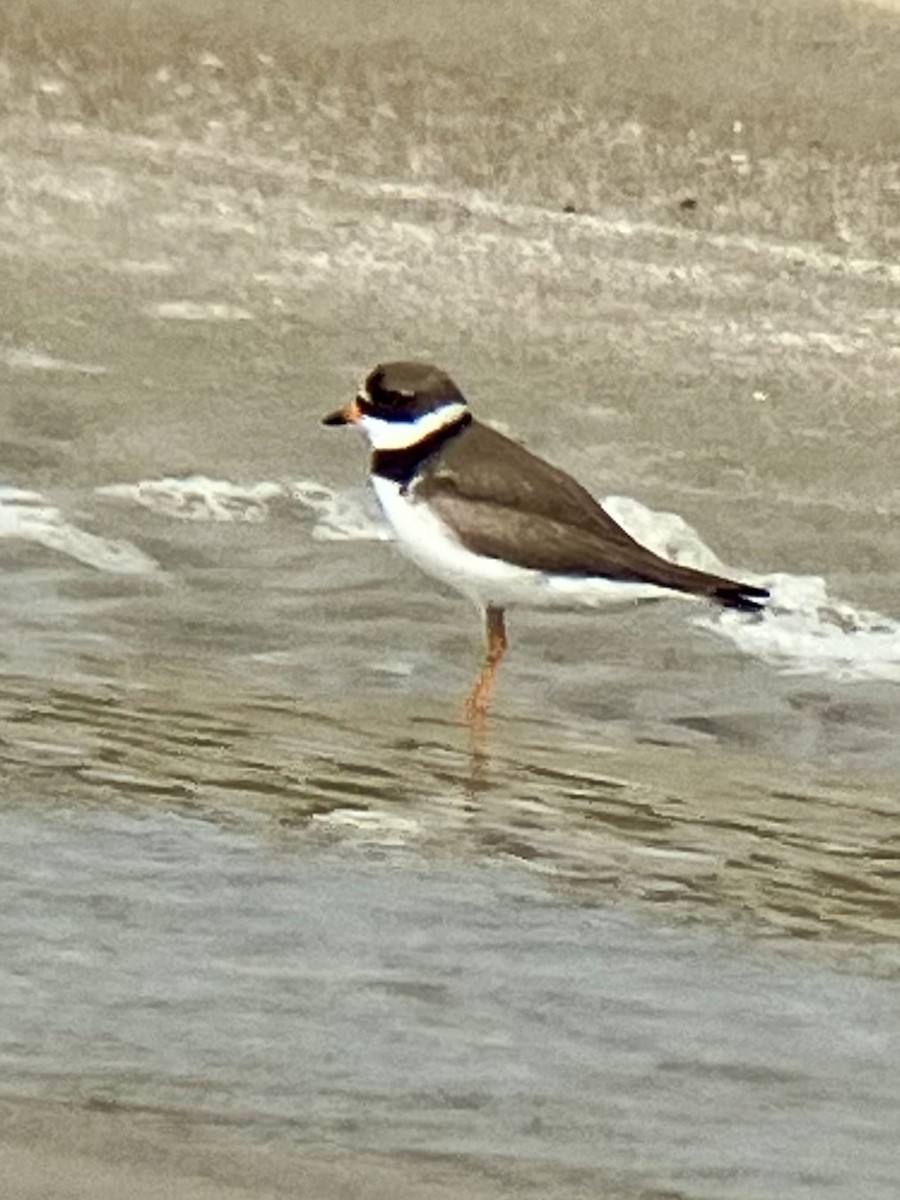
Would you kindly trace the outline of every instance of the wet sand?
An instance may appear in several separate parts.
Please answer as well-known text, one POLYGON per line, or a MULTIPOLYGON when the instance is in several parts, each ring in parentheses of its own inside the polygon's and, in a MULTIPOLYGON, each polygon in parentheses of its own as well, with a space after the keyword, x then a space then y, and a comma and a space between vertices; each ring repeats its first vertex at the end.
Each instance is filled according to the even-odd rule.
POLYGON ((171 1116, 124 1112, 108 1113, 34 1103, 0 1104, 0 1172, 5 1200, 191 1200, 392 1200, 456 1200, 460 1195, 482 1200, 532 1196, 595 1200, 628 1195, 611 1189, 589 1173, 519 1169, 509 1164, 477 1170, 448 1159, 367 1154, 326 1146, 258 1146, 220 1128, 213 1136, 171 1116))

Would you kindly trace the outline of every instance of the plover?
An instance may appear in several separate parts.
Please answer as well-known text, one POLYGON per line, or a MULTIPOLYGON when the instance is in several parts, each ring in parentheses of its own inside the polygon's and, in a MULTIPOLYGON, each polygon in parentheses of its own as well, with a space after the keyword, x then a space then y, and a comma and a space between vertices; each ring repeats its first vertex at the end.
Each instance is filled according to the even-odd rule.
POLYGON ((704 599, 724 607, 752 613, 764 607, 767 589, 670 562, 643 546, 620 527, 586 489, 565 473, 472 416, 464 396, 448 374, 432 365, 418 362, 387 362, 372 369, 349 404, 323 418, 324 425, 358 425, 372 445, 371 476, 376 496, 403 552, 429 574, 469 597, 484 614, 487 643, 485 660, 466 704, 470 719, 485 715, 489 707, 497 670, 508 648, 504 613, 508 606, 605 607, 682 596, 704 599))

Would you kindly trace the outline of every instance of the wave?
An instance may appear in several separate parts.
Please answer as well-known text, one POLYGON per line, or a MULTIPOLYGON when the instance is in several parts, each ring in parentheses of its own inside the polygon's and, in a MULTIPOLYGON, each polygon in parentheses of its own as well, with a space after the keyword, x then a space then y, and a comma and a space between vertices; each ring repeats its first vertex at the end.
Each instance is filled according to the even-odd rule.
POLYGON ((140 574, 157 572, 159 566, 152 558, 127 541, 107 539, 87 532, 67 520, 59 508, 38 493, 0 483, 0 537, 38 544, 101 571, 119 574, 140 574))
POLYGON ((287 483, 265 482, 242 484, 200 475, 185 477, 167 477, 131 483, 115 484, 98 487, 95 492, 102 497, 134 503, 158 515, 185 521, 251 523, 267 520, 274 512, 297 507, 316 517, 310 535, 317 540, 390 540, 391 531, 380 518, 374 502, 362 488, 342 495, 315 481, 305 480, 287 483))
MULTIPOLYGON (((875 680, 900 682, 900 622, 830 596, 824 578, 779 572, 756 573, 725 565, 694 529, 676 513, 651 509, 629 496, 610 496, 601 501, 611 516, 644 545, 672 561, 768 587, 772 598, 764 614, 750 616, 727 610, 710 610, 693 618, 693 625, 728 639, 743 652, 768 664, 783 673, 826 676, 845 681, 875 680)), ((287 483, 266 482, 244 485, 200 476, 174 477, 97 488, 99 495, 136 503, 164 517, 196 521, 259 522, 276 512, 298 508, 314 518, 309 535, 318 540, 390 540, 392 536, 367 489, 339 492, 310 479, 287 483)))

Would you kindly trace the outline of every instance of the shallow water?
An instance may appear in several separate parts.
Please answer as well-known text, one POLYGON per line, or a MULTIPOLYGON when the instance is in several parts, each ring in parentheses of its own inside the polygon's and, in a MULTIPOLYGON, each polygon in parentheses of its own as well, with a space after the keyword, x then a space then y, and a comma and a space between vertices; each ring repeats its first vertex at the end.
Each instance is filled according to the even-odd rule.
MULTIPOLYGON (((163 1110, 212 1123, 234 1121, 259 1136, 528 1164, 589 1173, 612 1194, 725 1198, 892 1196, 896 1176, 898 863, 900 639, 896 457, 897 266, 870 247, 776 240, 752 227, 699 229, 599 210, 570 214, 454 180, 378 174, 378 135, 366 176, 304 162, 261 132, 185 138, 165 102, 140 133, 111 118, 62 120, 19 102, 5 119, 0 239, 6 290, 0 354, 0 559, 3 568, 0 715, 3 1094, 163 1110), (620 615, 512 613, 512 646, 485 747, 472 748, 460 710, 480 649, 476 616, 398 559, 364 490, 364 447, 318 424, 378 357, 432 357, 457 375, 477 410, 577 475, 647 542, 684 561, 716 565, 772 585, 776 610, 761 621, 674 604, 620 615)), ((210 97, 181 97, 204 120, 210 97)))
POLYGON ((451 1153, 489 1161, 503 1154, 525 1164, 596 1170, 599 1179, 675 1189, 679 1195, 722 1197, 755 1195, 842 1196, 890 1196, 895 1186, 895 1145, 872 1137, 871 1111, 890 1121, 900 1102, 892 1061, 896 1053, 895 980, 860 977, 797 947, 748 945, 741 937, 661 924, 654 915, 575 902, 509 865, 427 855, 399 844, 351 848, 320 836, 265 835, 191 819, 104 811, 36 814, 5 810, 1 825, 9 857, 0 886, 5 977, 2 1007, 6 1088, 21 1094, 191 1111, 210 1123, 249 1124, 268 1139, 338 1140, 356 1148, 451 1153))

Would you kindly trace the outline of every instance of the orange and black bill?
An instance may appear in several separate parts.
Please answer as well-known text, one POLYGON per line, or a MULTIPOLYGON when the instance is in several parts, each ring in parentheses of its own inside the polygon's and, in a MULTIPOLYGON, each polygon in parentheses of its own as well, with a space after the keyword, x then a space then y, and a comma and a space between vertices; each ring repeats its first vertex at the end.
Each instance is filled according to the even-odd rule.
POLYGON ((361 412, 356 398, 342 408, 338 409, 322 418, 322 424, 329 426, 338 426, 356 423, 360 418, 361 412))

